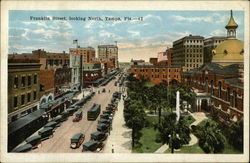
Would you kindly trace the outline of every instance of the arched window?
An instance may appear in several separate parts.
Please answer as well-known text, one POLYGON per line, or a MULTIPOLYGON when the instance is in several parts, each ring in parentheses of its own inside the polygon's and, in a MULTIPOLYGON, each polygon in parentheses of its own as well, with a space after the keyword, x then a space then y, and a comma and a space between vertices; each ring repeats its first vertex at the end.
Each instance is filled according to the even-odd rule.
POLYGON ((214 88, 213 90, 214 86, 213 81, 212 79, 210 83, 211 85, 211 86, 210 90, 211 88, 210 92, 211 90, 211 95, 214 95, 214 88))
POLYGON ((235 90, 233 93, 233 107, 237 108, 235 107, 237 107, 237 92, 235 90))
POLYGON ((222 94, 221 88, 222 86, 221 87, 221 82, 219 82, 218 85, 218 97, 221 98, 222 94))
POLYGON ((230 88, 227 88, 226 99, 226 101, 230 102, 230 88))

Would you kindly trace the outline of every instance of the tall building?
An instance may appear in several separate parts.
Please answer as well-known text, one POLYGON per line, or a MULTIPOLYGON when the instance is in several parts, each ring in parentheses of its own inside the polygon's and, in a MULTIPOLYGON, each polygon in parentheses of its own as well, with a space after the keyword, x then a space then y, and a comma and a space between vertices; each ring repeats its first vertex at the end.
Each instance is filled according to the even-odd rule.
POLYGON ((173 57, 172 64, 175 65, 181 66, 183 69, 183 71, 187 71, 198 67, 200 66, 204 63, 203 52, 204 41, 204 37, 200 36, 195 36, 189 35, 173 42, 173 57))
POLYGON ((40 96, 39 98, 40 86, 40 65, 38 60, 9 60, 8 67, 8 121, 9 123, 15 121, 20 118, 39 109, 39 102, 40 96))
POLYGON ((82 60, 82 55, 75 54, 71 54, 70 52, 70 60, 71 76, 71 89, 76 91, 81 89, 82 83, 82 65, 83 67, 82 60))
POLYGON ((102 59, 104 60, 109 59, 109 61, 113 61, 116 69, 117 68, 119 67, 118 60, 118 46, 116 45, 99 45, 98 48, 98 58, 102 60, 102 59))
POLYGON ((223 66, 234 64, 242 64, 244 61, 244 43, 236 38, 236 30, 238 26, 233 17, 233 13, 231 9, 231 13, 230 18, 228 23, 225 27, 227 30, 227 36, 226 40, 221 43, 212 51, 213 55, 212 62, 215 63, 219 64, 223 66))
POLYGON ((221 43, 227 38, 225 37, 219 37, 215 36, 217 37, 211 37, 204 40, 204 63, 210 63, 212 60, 212 50, 213 50, 221 43))
POLYGON ((76 48, 70 48, 69 51, 70 54, 76 54, 84 56, 82 57, 83 59, 83 64, 85 64, 92 63, 94 60, 96 56, 95 55, 95 49, 92 47, 80 47, 80 46, 76 48))

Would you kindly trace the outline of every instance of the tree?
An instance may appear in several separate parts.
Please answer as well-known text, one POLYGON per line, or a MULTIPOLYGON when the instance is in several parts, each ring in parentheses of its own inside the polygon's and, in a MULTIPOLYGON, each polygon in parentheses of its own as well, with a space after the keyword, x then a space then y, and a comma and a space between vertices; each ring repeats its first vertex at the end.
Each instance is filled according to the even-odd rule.
POLYGON ((127 128, 128 127, 132 129, 132 147, 134 147, 135 141, 139 140, 140 134, 140 130, 144 127, 145 121, 145 116, 146 116, 142 106, 140 102, 141 101, 132 100, 131 101, 127 103, 125 108, 124 109, 124 117, 127 128))
POLYGON ((191 139, 190 134, 190 129, 188 125, 185 121, 183 117, 181 115, 179 122, 176 121, 176 114, 171 112, 164 116, 159 126, 159 130, 160 132, 158 136, 161 140, 164 145, 165 143, 169 145, 171 149, 171 152, 174 153, 174 149, 179 149, 182 145, 187 144, 188 144, 191 139))
POLYGON ((229 142, 232 146, 241 151, 243 151, 243 122, 242 120, 239 122, 235 122, 230 126, 228 131, 229 137, 229 142))
POLYGON ((214 121, 210 120, 206 120, 197 126, 195 134, 199 139, 199 145, 203 150, 204 152, 209 153, 220 153, 224 151, 225 145, 226 140, 220 129, 218 128, 218 124, 214 121))

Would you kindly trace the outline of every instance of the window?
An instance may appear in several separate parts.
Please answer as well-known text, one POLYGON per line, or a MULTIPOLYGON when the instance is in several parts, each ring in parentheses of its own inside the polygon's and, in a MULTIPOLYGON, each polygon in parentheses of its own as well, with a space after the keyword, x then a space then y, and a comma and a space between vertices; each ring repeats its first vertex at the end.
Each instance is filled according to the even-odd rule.
POLYGON ((25 101, 25 95, 21 95, 21 105, 24 105, 25 101))
POLYGON ((25 87, 25 76, 23 76, 21 82, 21 86, 24 87, 25 87))
POLYGON ((233 94, 234 100, 233 99, 234 104, 233 102, 233 107, 237 108, 235 107, 239 106, 237 104, 237 92, 235 90, 233 94))
POLYGON ((31 76, 28 76, 28 86, 32 85, 31 84, 31 76))
POLYGON ((27 98, 27 102, 30 102, 31 100, 31 93, 28 93, 27 98))
POLYGON ((36 100, 37 96, 37 92, 35 90, 33 93, 33 100, 36 100))
POLYGON ((18 88, 18 77, 15 77, 14 80, 14 88, 18 88))
POLYGON ((18 101, 18 97, 16 95, 14 98, 14 105, 13 106, 14 108, 17 107, 18 101))
POLYGON ((218 87, 218 95, 220 99, 222 95, 221 89, 223 87, 221 86, 221 82, 219 82, 218 85, 219 89, 218 87))
POLYGON ((230 102, 230 88, 227 88, 226 97, 226 101, 230 102))
POLYGON ((34 75, 34 84, 37 84, 37 75, 34 75))
POLYGON ((211 80, 211 81, 211 95, 214 95, 214 90, 213 87, 214 89, 213 80, 211 80))

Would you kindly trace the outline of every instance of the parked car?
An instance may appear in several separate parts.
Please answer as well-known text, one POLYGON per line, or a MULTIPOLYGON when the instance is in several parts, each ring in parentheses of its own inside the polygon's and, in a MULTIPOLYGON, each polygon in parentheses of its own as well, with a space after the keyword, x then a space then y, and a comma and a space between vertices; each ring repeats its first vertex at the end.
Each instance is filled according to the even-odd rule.
POLYGON ((98 141, 102 141, 106 140, 106 139, 108 136, 108 134, 97 131, 91 134, 91 140, 98 141))
POLYGON ((32 149, 32 145, 30 144, 26 144, 24 145, 23 145, 13 150, 12 152, 26 152, 31 150, 32 149))
POLYGON ((70 117, 71 116, 72 116, 74 112, 76 112, 78 109, 78 107, 71 107, 66 109, 68 112, 70 117))
POLYGON ((53 137, 53 128, 51 127, 46 127, 42 129, 43 130, 38 131, 38 133, 41 137, 41 140, 45 140, 45 139, 53 137))
POLYGON ((61 123, 62 121, 62 117, 63 116, 59 115, 57 116, 52 120, 57 123, 61 123))
POLYGON ((104 114, 100 115, 100 118, 107 119, 113 120, 112 119, 114 118, 109 114, 104 114))
POLYGON ((103 147, 104 146, 102 142, 94 141, 89 141, 85 143, 84 142, 82 151, 86 151, 97 152, 101 151, 103 147))
POLYGON ((33 149, 37 148, 39 145, 40 143, 41 145, 41 139, 42 139, 41 135, 38 135, 30 137, 25 140, 28 144, 31 144, 33 149))
POLYGON ((68 119, 69 113, 67 110, 63 111, 61 114, 62 118, 61 121, 66 121, 68 119))
POLYGON ((97 126, 97 131, 99 131, 105 133, 109 131, 110 127, 110 125, 103 123, 99 123, 97 126))
POLYGON ((85 135, 82 133, 78 133, 76 134, 71 138, 71 142, 70 147, 74 149, 77 148, 79 148, 82 143, 83 143, 85 139, 85 135))
POLYGON ((82 114, 83 114, 81 110, 77 110, 79 111, 75 112, 73 120, 73 122, 77 122, 81 120, 82 118, 82 114))
POLYGON ((100 118, 100 120, 98 120, 98 124, 102 123, 110 125, 112 122, 112 120, 108 119, 100 118))
POLYGON ((43 127, 47 128, 45 127, 50 127, 54 129, 57 125, 58 123, 54 121, 52 121, 48 123, 43 127))

